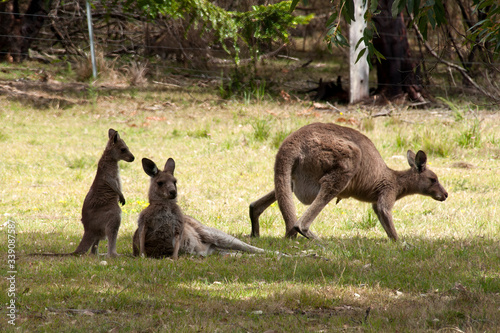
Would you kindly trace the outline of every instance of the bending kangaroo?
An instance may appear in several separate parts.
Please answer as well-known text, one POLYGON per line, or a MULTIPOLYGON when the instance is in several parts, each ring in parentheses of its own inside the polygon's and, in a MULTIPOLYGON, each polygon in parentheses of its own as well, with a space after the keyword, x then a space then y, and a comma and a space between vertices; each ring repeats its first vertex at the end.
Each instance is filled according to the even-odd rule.
POLYGON ((174 176, 175 162, 171 157, 167 161, 163 171, 159 170, 154 162, 144 157, 142 163, 145 173, 151 177, 148 197, 150 205, 141 212, 138 219, 138 227, 133 237, 133 256, 144 255, 155 258, 170 257, 176 261, 180 253, 187 253, 205 256, 218 250, 225 249, 237 250, 249 252, 264 252, 264 250, 245 243, 219 230, 204 225, 192 217, 184 215, 176 202, 177 194, 176 178, 174 176))
POLYGON ((80 243, 77 248, 72 254, 84 254, 91 248, 91 254, 97 254, 99 241, 108 238, 108 256, 118 256, 116 249, 117 236, 121 221, 121 209, 117 203, 125 205, 125 199, 121 189, 121 183, 118 163, 121 159, 127 162, 131 162, 135 159, 126 144, 120 137, 117 131, 113 129, 109 129, 108 133, 109 139, 103 154, 98 163, 97 173, 83 204, 81 221, 84 227, 84 234, 80 243))
POLYGON ((259 237, 259 217, 271 204, 277 200, 286 225, 286 237, 296 237, 297 232, 308 238, 316 237, 309 229, 311 224, 324 207, 336 196, 337 202, 342 199, 352 197, 358 200, 371 203, 374 211, 390 239, 397 240, 398 236, 394 227, 391 210, 396 200, 408 195, 419 194, 429 196, 436 200, 444 201, 449 195, 439 182, 435 173, 426 167, 427 156, 422 150, 415 155, 411 150, 406 153, 411 169, 404 171, 391 170, 386 164, 370 139, 356 130, 334 124, 314 123, 305 126, 288 136, 281 145, 276 156, 274 171, 275 189, 249 205, 252 227, 252 236, 259 237), (310 206, 301 217, 297 219, 292 193, 303 203, 310 206))

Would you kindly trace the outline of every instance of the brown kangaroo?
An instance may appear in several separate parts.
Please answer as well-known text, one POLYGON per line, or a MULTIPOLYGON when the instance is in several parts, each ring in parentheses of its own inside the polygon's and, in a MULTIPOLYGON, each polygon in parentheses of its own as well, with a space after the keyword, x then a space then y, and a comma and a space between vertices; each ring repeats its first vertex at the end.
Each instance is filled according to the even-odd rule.
POLYGON ((406 153, 411 169, 404 171, 391 170, 385 163, 371 140, 356 130, 330 123, 315 123, 304 126, 288 136, 281 145, 276 156, 274 171, 275 189, 254 202, 250 203, 250 217, 252 225, 252 236, 259 237, 259 217, 271 204, 277 200, 286 225, 286 237, 296 237, 297 232, 308 238, 316 237, 309 229, 311 224, 320 212, 333 198, 337 197, 337 203, 342 199, 352 197, 358 200, 371 203, 374 211, 390 239, 397 240, 398 236, 393 224, 391 211, 395 202, 406 195, 419 194, 429 196, 436 200, 444 201, 449 195, 439 182, 435 173, 426 167, 427 155, 421 150, 415 155, 411 150, 406 153), (310 206, 297 221, 295 206, 293 202, 292 193, 303 203, 310 206))
POLYGON ((177 197, 177 189, 176 180, 174 176, 175 162, 171 157, 167 161, 163 171, 159 170, 154 162, 144 157, 142 161, 144 171, 151 177, 148 197, 150 205, 141 212, 138 219, 138 227, 133 237, 133 256, 144 255, 155 258, 170 257, 176 261, 180 253, 187 253, 205 256, 221 249, 226 249, 250 252, 264 252, 264 250, 245 243, 219 230, 204 225, 192 217, 183 214, 176 201, 177 197))
POLYGON ((84 227, 84 234, 80 243, 77 248, 72 254, 84 254, 91 248, 91 254, 97 254, 99 241, 108 238, 108 256, 118 256, 116 249, 117 236, 121 221, 121 209, 117 202, 125 206, 125 199, 121 189, 121 183, 118 163, 121 159, 127 162, 131 162, 135 159, 126 144, 120 137, 117 131, 113 129, 109 129, 108 133, 109 139, 103 154, 98 163, 97 173, 83 204, 81 221, 84 227))

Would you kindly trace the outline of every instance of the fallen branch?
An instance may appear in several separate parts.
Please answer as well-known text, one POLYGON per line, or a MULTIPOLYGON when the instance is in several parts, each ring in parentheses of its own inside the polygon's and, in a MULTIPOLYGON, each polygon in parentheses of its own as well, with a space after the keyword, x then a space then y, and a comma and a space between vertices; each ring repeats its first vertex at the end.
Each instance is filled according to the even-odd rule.
POLYGON ((47 311, 55 313, 59 312, 63 312, 75 314, 88 314, 86 315, 92 314, 90 315, 99 314, 108 314, 112 312, 110 310, 106 310, 86 309, 59 309, 51 308, 47 308, 46 307, 47 311))

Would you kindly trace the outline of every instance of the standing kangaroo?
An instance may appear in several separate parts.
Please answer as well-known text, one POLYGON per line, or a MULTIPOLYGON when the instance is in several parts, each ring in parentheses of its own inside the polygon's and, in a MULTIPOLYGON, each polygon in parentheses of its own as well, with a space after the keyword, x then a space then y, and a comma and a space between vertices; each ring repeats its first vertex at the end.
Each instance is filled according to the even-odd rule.
POLYGON ((163 171, 159 170, 154 162, 144 157, 142 163, 145 173, 151 177, 148 197, 150 205, 141 212, 138 219, 138 227, 133 237, 133 256, 144 255, 155 258, 170 257, 176 261, 180 253, 187 253, 205 256, 221 249, 227 249, 251 252, 264 252, 264 250, 245 243, 219 230, 204 225, 192 217, 184 215, 176 202, 177 194, 176 178, 174 176, 175 162, 171 157, 167 161, 163 171))
POLYGON ((97 173, 83 204, 81 221, 84 227, 84 234, 80 243, 77 248, 72 254, 84 254, 91 248, 91 254, 97 254, 99 241, 108 238, 108 249, 107 254, 112 257, 117 256, 116 247, 117 236, 121 221, 121 209, 117 203, 125 205, 125 199, 121 189, 121 183, 118 162, 121 160, 128 162, 134 161, 134 157, 125 143, 114 129, 109 129, 108 133, 109 139, 103 154, 98 163, 97 173))
POLYGON ((259 217, 271 204, 277 200, 286 225, 286 237, 296 237, 297 232, 308 238, 316 237, 309 229, 311 224, 320 212, 333 198, 337 197, 337 203, 342 199, 352 197, 358 200, 371 203, 374 211, 390 239, 397 240, 398 236, 394 227, 391 210, 396 200, 411 194, 420 194, 429 196, 436 200, 443 201, 448 197, 448 193, 439 182, 436 174, 426 167, 427 156, 422 150, 415 155, 411 150, 406 153, 411 169, 404 171, 391 170, 386 164, 370 139, 356 130, 334 124, 314 123, 305 126, 288 136, 281 145, 276 156, 274 171, 275 189, 254 202, 250 204, 250 217, 252 225, 252 236, 259 237, 259 217), (303 203, 310 206, 301 217, 297 220, 292 193, 303 203))

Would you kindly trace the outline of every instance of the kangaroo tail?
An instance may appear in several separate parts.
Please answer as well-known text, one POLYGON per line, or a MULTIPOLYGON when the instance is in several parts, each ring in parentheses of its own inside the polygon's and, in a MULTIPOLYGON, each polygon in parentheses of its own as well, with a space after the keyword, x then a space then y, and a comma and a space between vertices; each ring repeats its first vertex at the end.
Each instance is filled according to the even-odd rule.
POLYGON ((253 253, 261 253, 265 252, 263 249, 250 245, 220 230, 206 226, 202 226, 204 227, 198 230, 201 240, 205 243, 212 244, 216 247, 220 249, 235 250, 253 253))
POLYGON ((71 256, 75 256, 78 254, 72 253, 29 253, 28 256, 39 256, 56 257, 62 257, 71 256))
POLYGON ((286 225, 286 230, 287 236, 294 236, 289 232, 293 232, 293 228, 297 219, 295 207, 293 200, 292 177, 292 172, 295 162, 295 156, 289 154, 289 150, 293 150, 287 146, 293 143, 285 141, 280 148, 276 156, 274 171, 275 195, 286 225))

